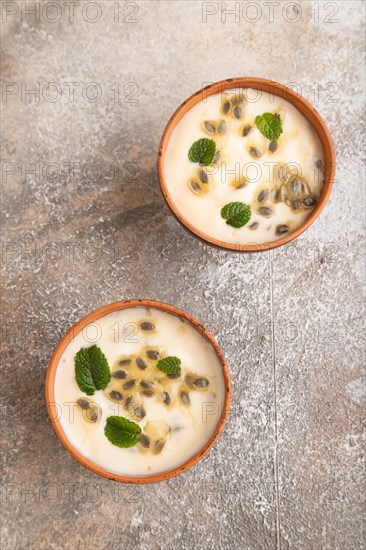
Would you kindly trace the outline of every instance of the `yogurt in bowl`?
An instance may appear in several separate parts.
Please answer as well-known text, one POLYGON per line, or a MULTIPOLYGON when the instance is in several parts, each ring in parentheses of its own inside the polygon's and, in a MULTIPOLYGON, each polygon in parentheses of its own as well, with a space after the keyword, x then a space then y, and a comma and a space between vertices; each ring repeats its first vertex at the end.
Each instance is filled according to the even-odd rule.
POLYGON ((198 461, 213 445, 222 429, 228 412, 231 391, 227 365, 217 344, 212 337, 199 323, 184 312, 166 304, 148 301, 133 301, 111 304, 87 316, 62 339, 50 362, 46 384, 46 397, 48 409, 55 429, 66 448, 83 464, 98 474, 121 481, 144 483, 166 479, 183 471, 198 461))
POLYGON ((161 143, 158 162, 160 184, 167 203, 180 222, 197 236, 215 245, 236 250, 252 251, 275 247, 294 238, 307 228, 317 216, 327 200, 332 186, 334 167, 334 151, 332 142, 324 123, 316 112, 304 99, 285 87, 267 80, 238 78, 217 83, 191 97, 179 108, 166 127, 161 143))

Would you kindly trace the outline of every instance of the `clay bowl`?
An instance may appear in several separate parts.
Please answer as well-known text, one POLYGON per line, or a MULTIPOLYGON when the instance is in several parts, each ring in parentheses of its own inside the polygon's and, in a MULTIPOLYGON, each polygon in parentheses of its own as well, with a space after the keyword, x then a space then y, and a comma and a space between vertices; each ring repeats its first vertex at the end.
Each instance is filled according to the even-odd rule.
POLYGON ((333 141, 325 123, 314 107, 300 95, 286 86, 274 81, 252 77, 238 77, 216 82, 196 92, 181 104, 168 122, 161 139, 158 155, 158 175, 162 193, 169 208, 179 222, 195 236, 205 242, 217 247, 235 251, 250 252, 257 252, 272 249, 283 245, 295 239, 314 223, 324 208, 330 196, 334 180, 336 159, 333 141), (325 169, 322 193, 317 204, 302 225, 292 232, 275 241, 262 244, 247 244, 231 243, 219 240, 199 230, 187 220, 177 208, 169 192, 165 177, 164 163, 167 146, 173 131, 182 118, 191 108, 211 95, 221 93, 225 90, 241 87, 264 91, 280 97, 292 103, 312 125, 318 136, 324 152, 325 169))
POLYGON ((71 455, 84 466, 99 475, 118 482, 144 484, 166 480, 188 470, 204 457, 214 445, 223 429, 228 416, 231 399, 231 384, 229 370, 223 354, 215 339, 201 323, 189 314, 173 306, 158 301, 144 300, 131 300, 116 302, 102 307, 85 316, 69 330, 59 342, 53 353, 48 366, 45 385, 45 397, 47 409, 54 429, 61 442, 71 455), (171 470, 149 476, 128 476, 116 474, 102 468, 84 456, 72 446, 64 432, 59 421, 57 420, 58 414, 54 388, 56 371, 62 354, 72 339, 89 324, 115 311, 136 307, 155 308, 174 315, 184 320, 194 327, 212 347, 222 368, 224 385, 224 401, 221 412, 214 431, 211 437, 199 451, 186 462, 171 470))

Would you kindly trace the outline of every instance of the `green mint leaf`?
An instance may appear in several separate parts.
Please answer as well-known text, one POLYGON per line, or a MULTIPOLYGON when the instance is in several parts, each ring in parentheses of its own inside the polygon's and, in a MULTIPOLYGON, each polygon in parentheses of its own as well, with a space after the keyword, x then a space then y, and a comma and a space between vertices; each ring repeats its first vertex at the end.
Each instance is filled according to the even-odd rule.
POLYGON ((170 375, 180 374, 181 370, 180 366, 179 365, 181 364, 181 360, 176 357, 170 356, 162 359, 158 361, 157 365, 156 365, 158 369, 165 373, 165 374, 170 375))
POLYGON ((104 431, 106 438, 114 445, 123 448, 131 447, 137 444, 139 440, 139 434, 141 433, 141 429, 139 425, 121 416, 108 416, 104 431))
POLYGON ((251 216, 251 210, 250 206, 245 204, 241 202, 231 202, 224 206, 221 210, 221 216, 225 219, 227 224, 233 227, 238 228, 243 226, 250 220, 251 216))
POLYGON ((206 138, 202 138, 195 142, 194 142, 189 151, 188 157, 191 162, 197 162, 201 164, 206 166, 212 163, 216 150, 216 145, 214 140, 206 138))
POLYGON ((75 373, 76 381, 81 391, 82 391, 88 395, 93 395, 96 390, 104 389, 110 381, 111 375, 109 366, 106 358, 99 347, 95 345, 89 348, 81 348, 75 356, 75 373))
POLYGON ((280 119, 271 113, 265 113, 261 115, 259 115, 255 118, 255 122, 259 130, 267 139, 272 140, 277 140, 282 133, 283 132, 282 123, 280 119))

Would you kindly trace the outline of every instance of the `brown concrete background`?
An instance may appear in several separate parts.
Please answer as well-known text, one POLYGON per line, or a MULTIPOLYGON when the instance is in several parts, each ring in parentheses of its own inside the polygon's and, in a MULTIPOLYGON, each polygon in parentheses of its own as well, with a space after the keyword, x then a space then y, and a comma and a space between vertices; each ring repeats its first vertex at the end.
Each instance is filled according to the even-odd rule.
POLYGON ((36 3, 2 1, 2 151, 3 327, 2 418, 3 422, 2 543, 3 550, 44 549, 227 549, 360 550, 365 547, 362 412, 365 402, 362 324, 364 296, 363 246, 364 193, 362 116, 364 104, 364 1, 279 3, 247 2, 154 1, 77 3, 72 10, 63 1, 39 3, 40 17, 24 13, 36 3), (212 452, 194 469, 165 483, 143 487, 122 486, 94 476, 70 457, 56 438, 43 406, 43 388, 47 363, 58 338, 83 315, 107 302, 134 297, 161 299, 188 310, 212 330, 226 354, 234 385, 233 405, 227 428, 212 452), (156 176, 156 155, 161 134, 170 115, 185 98, 208 82, 246 74, 291 83, 320 110, 334 138, 338 159, 337 179, 329 204, 319 220, 293 244, 261 255, 236 255, 205 246, 186 233, 171 216, 161 196, 156 176), (225 15, 225 8, 240 11, 225 15))

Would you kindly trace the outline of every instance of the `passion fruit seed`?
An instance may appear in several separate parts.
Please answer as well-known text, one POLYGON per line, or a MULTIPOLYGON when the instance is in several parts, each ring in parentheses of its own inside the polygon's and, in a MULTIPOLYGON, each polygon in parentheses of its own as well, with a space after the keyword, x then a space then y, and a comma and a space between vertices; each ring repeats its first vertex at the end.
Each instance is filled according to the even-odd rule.
POLYGON ((276 234, 278 235, 282 235, 288 232, 289 231, 289 227, 287 225, 283 224, 276 226, 276 234))
POLYGON ((304 206, 308 208, 314 206, 316 202, 316 198, 315 197, 307 196, 309 197, 305 197, 302 202, 304 206))
POLYGON ((148 437, 144 434, 140 434, 139 438, 139 442, 141 446, 145 448, 149 448, 150 446, 150 441, 148 437))
POLYGON ((133 398, 130 394, 130 397, 129 395, 125 401, 125 409, 128 409, 133 403, 133 398))
POLYGON ((241 119, 243 115, 243 111, 241 107, 238 105, 237 105, 234 107, 233 114, 236 119, 241 119))
POLYGON ((225 101, 222 107, 222 110, 223 114, 228 114, 230 110, 231 106, 230 102, 229 101, 225 101))
POLYGON ((239 94, 240 95, 236 95, 232 100, 232 103, 233 105, 237 105, 243 103, 244 101, 244 96, 239 94))
POLYGON ((182 373, 178 373, 174 374, 169 374, 167 375, 169 379, 176 379, 180 378, 181 374, 182 373))
POLYGON ((218 163, 218 162, 220 159, 220 151, 216 151, 213 159, 213 163, 218 163))
POLYGON ((260 203, 264 202, 268 197, 269 195, 269 191, 267 189, 263 189, 258 195, 257 197, 257 201, 260 203))
POLYGON ((279 113, 275 113, 274 116, 280 120, 281 120, 281 117, 279 113))
POLYGON ((136 418, 141 419, 145 417, 146 415, 146 413, 143 407, 141 406, 135 406, 133 410, 133 414, 134 414, 136 418))
POLYGON ((125 366, 130 364, 131 363, 131 359, 127 358, 125 359, 123 359, 119 361, 119 365, 121 366, 125 366))
POLYGON ((200 170, 199 173, 199 177, 202 183, 207 184, 209 180, 208 178, 208 174, 203 170, 200 170))
POLYGON ((158 360, 160 356, 160 355, 159 351, 155 350, 150 350, 146 351, 146 356, 150 359, 154 360, 158 360))
POLYGON ((257 147, 251 147, 249 150, 249 153, 254 157, 259 158, 263 155, 257 147))
POLYGON ((89 421, 94 423, 98 421, 100 416, 99 408, 98 407, 94 405, 95 406, 91 406, 88 410, 86 414, 89 421))
POLYGON ((279 181, 282 181, 284 178, 286 174, 286 170, 285 167, 281 166, 278 169, 278 177, 279 181))
POLYGON ((188 185, 192 192, 198 195, 202 194, 202 189, 200 183, 195 180, 190 180, 188 183, 188 185))
POLYGON ((139 357, 137 358, 136 359, 136 363, 137 367, 141 370, 145 370, 147 368, 148 364, 143 358, 139 357))
POLYGON ((242 178, 236 185, 235 183, 235 188, 237 189, 241 189, 245 187, 249 184, 250 180, 246 178, 242 178))
POLYGON ((117 370, 113 372, 112 373, 112 377, 118 379, 125 379, 127 377, 127 373, 126 371, 121 369, 122 370, 117 370))
POLYGON ((90 408, 90 406, 91 406, 89 401, 85 399, 81 398, 80 397, 77 401, 77 404, 84 410, 86 410, 90 408))
POLYGON ((258 211, 259 214, 263 216, 268 217, 272 215, 273 213, 273 212, 270 208, 266 207, 260 207, 258 211))
POLYGON ((214 134, 215 132, 215 128, 214 124, 210 121, 204 121, 203 125, 204 125, 205 130, 210 134, 214 134))
POLYGON ((140 381, 140 386, 144 388, 150 388, 154 387, 154 386, 153 382, 145 380, 141 380, 143 381, 140 381))
POLYGON ((127 390, 128 389, 132 389, 130 388, 134 387, 135 383, 135 379, 132 379, 124 383, 122 387, 127 390))
POLYGON ((154 396, 155 392, 151 390, 144 390, 143 389, 142 394, 147 397, 151 397, 154 396))
POLYGON ((171 403, 171 399, 169 393, 165 391, 164 390, 161 394, 162 399, 163 401, 166 405, 170 405, 171 403))
POLYGON ((121 401, 123 398, 122 394, 119 392, 114 390, 109 393, 111 394, 109 394, 112 400, 121 401))
POLYGON ((154 323, 147 321, 145 321, 140 324, 140 326, 141 330, 146 331, 151 331, 155 330, 155 326, 154 323))
POLYGON ((270 143, 269 147, 269 151, 273 153, 277 151, 278 147, 278 141, 276 140, 272 140, 270 143))
POLYGON ((258 222, 253 222, 249 227, 250 230, 256 230, 258 228, 259 224, 258 222))
POLYGON ((252 126, 248 125, 246 125, 243 129, 242 133, 243 137, 246 137, 248 135, 252 128, 252 126))
POLYGON ((165 441, 158 440, 155 442, 154 449, 155 453, 158 454, 162 451, 165 445, 165 441))
POLYGON ((299 210, 301 206, 300 200, 295 200, 293 201, 292 202, 292 206, 293 210, 299 210))
POLYGON ((295 193, 300 193, 301 191, 301 184, 299 180, 295 179, 291 181, 291 190, 295 193))
POLYGON ((223 120, 221 120, 218 127, 218 130, 220 134, 225 134, 227 130, 227 123, 223 120))
POLYGON ((190 403, 190 401, 188 393, 184 391, 181 391, 180 394, 180 399, 182 403, 182 404, 187 405, 191 404, 190 403))
POLYGON ((194 385, 198 388, 205 388, 209 386, 209 382, 207 379, 203 378, 198 378, 194 381, 194 385))

